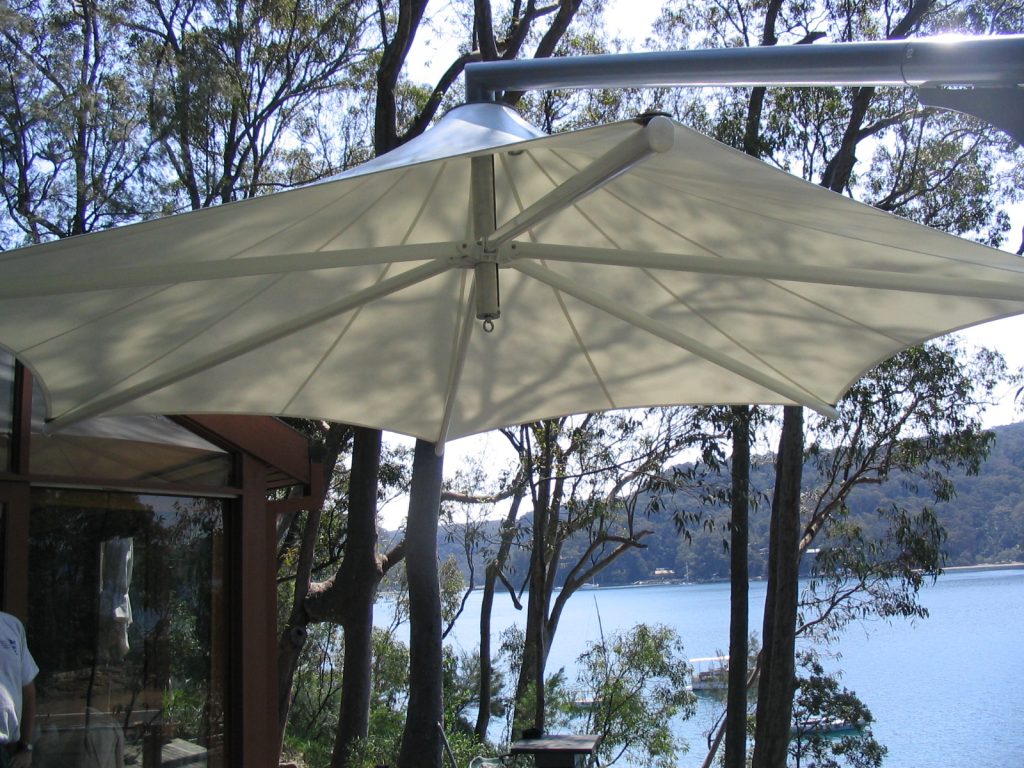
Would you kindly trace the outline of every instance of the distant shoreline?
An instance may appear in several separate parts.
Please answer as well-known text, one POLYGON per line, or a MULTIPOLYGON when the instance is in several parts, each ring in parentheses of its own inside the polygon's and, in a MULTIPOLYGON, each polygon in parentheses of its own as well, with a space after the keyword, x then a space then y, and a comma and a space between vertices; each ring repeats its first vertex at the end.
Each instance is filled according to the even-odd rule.
MULTIPOLYGON (((712 584, 729 584, 728 579, 717 579, 705 581, 688 581, 676 579, 666 580, 655 580, 651 579, 640 583, 611 584, 603 585, 590 583, 582 586, 580 591, 587 591, 597 589, 603 590, 661 586, 698 586, 712 584)), ((1024 569, 1024 562, 1009 562, 1001 563, 949 566, 942 569, 942 574, 953 572, 970 572, 1024 569)), ((764 578, 750 579, 750 583, 765 582, 764 578)), ((482 591, 484 586, 475 586, 472 591, 482 591)), ((560 590, 561 586, 555 589, 560 590)))
POLYGON ((978 571, 1008 569, 1019 569, 1024 568, 1024 562, 1012 562, 1008 563, 981 564, 957 566, 949 566, 942 569, 944 573, 954 571, 962 572, 967 571, 978 571))
MULTIPOLYGON (((600 589, 618 589, 638 587, 669 586, 695 586, 711 584, 729 584, 729 579, 722 578, 703 581, 688 581, 676 579, 660 580, 645 580, 641 582, 602 585, 594 584, 585 585, 581 588, 587 590, 600 589)), ((1004 570, 1024 569, 1024 562, 999 563, 950 566, 942 568, 942 574, 953 572, 970 572, 1004 570)), ((763 578, 752 578, 749 583, 763 582, 767 580, 763 578)))

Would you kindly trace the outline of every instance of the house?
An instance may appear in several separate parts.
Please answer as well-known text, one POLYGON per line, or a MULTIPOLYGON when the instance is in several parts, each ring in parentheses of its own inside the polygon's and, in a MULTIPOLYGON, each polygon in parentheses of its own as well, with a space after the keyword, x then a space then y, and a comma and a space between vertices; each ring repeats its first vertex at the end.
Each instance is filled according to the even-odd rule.
POLYGON ((0 349, 0 547, 2 551, 2 608, 25 621, 31 649, 39 665, 35 768, 60 765, 119 766, 240 765, 257 767, 277 765, 277 691, 276 521, 278 514, 320 504, 323 471, 311 461, 309 441, 279 420, 268 417, 193 415, 169 417, 101 417, 49 435, 42 420, 44 391, 12 356, 0 349))

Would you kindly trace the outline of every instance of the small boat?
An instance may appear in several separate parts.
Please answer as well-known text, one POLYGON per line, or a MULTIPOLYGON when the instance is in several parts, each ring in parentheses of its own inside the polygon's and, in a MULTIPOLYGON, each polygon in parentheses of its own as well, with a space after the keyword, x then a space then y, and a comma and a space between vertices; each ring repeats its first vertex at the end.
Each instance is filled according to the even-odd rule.
POLYGON ((792 736, 823 735, 838 735, 854 733, 862 730, 867 724, 863 721, 853 721, 838 717, 815 716, 804 719, 793 724, 790 730, 792 736))
POLYGON ((719 656, 690 659, 694 669, 691 687, 693 691, 716 691, 727 690, 728 684, 729 656, 719 656))
POLYGON ((655 579, 645 579, 632 582, 632 586, 672 586, 685 584, 689 583, 681 579, 665 578, 659 578, 655 579))

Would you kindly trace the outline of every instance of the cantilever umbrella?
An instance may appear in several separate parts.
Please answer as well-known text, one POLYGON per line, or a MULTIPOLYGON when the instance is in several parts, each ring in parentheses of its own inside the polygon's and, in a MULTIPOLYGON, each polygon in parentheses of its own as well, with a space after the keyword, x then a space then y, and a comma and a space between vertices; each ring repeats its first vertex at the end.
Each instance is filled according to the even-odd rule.
POLYGON ((495 103, 457 107, 418 140, 331 180, 270 196, 5 253, 0 258, 0 340, 41 378, 54 427, 100 414, 212 412, 306 416, 377 427, 437 442, 542 417, 634 406, 698 403, 800 403, 825 413, 862 372, 901 349, 954 329, 1024 311, 1024 264, 1017 258, 895 218, 769 167, 660 116, 545 137, 510 110, 495 103))

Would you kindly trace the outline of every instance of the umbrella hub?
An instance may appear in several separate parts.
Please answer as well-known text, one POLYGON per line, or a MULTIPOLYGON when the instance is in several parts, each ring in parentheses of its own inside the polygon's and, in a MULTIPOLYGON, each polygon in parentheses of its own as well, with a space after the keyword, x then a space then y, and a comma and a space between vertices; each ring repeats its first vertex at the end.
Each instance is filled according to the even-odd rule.
POLYGON ((668 152, 675 143, 675 127, 671 120, 663 115, 656 115, 640 124, 627 136, 584 168, 560 183, 499 226, 495 214, 495 191, 494 156, 489 154, 472 157, 470 169, 471 231, 474 242, 461 244, 462 257, 466 266, 473 266, 475 274, 474 287, 477 319, 483 320, 485 332, 493 331, 495 321, 500 315, 498 268, 503 262, 502 249, 515 250, 514 239, 603 187, 629 169, 654 155, 668 152))
POLYGON ((483 328, 485 332, 491 333, 494 328, 494 321, 500 317, 500 303, 498 269, 497 261, 480 261, 474 266, 476 311, 476 318, 483 321, 483 328))
POLYGON ((481 239, 474 243, 462 243, 459 248, 460 254, 455 259, 461 267, 474 269, 474 290, 477 319, 483 321, 483 329, 488 333, 494 330, 494 321, 500 317, 499 264, 503 260, 499 253, 499 249, 488 245, 481 239))

